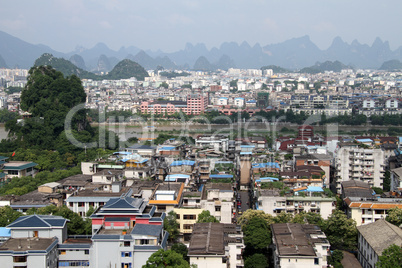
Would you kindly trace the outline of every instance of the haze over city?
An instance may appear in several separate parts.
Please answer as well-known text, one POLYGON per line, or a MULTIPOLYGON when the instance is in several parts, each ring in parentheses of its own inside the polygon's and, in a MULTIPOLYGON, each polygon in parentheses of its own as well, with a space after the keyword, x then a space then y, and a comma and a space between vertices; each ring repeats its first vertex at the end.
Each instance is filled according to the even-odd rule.
POLYGON ((402 45, 402 36, 395 33, 395 27, 401 25, 402 19, 399 12, 402 8, 402 2, 398 1, 328 1, 262 1, 258 0, 244 1, 216 1, 206 0, 185 1, 181 0, 169 1, 85 1, 81 0, 67 1, 45 1, 5 1, 2 5, 2 15, 0 19, 0 29, 27 42, 46 45, 61 52, 71 52, 78 46, 89 48, 101 41, 116 51, 123 46, 135 46, 140 48, 170 52, 182 49, 186 43, 205 43, 208 49, 219 46, 224 42, 247 42, 252 46, 257 43, 264 45, 282 42, 291 38, 309 35, 312 41, 321 49, 327 49, 335 37, 339 36, 345 41, 349 43, 356 39, 361 43, 371 45, 377 36, 389 42, 392 50, 402 45))

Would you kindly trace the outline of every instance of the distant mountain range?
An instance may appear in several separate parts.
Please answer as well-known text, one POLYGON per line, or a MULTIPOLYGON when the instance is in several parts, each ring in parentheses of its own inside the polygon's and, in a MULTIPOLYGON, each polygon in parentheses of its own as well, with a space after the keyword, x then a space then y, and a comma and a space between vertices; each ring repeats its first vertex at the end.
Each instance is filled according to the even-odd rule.
POLYGON ((252 47, 246 42, 239 44, 232 42, 225 42, 218 48, 207 49, 204 44, 186 44, 184 49, 171 53, 165 53, 161 51, 145 51, 133 46, 120 48, 117 52, 100 43, 89 49, 81 47, 69 53, 63 53, 56 51, 45 45, 34 45, 0 31, 0 67, 15 68, 13 67, 28 68, 33 66, 36 59, 45 53, 68 60, 81 70, 96 73, 110 72, 116 65, 124 59, 128 59, 141 65, 146 69, 154 69, 161 67, 168 69, 201 70, 209 70, 235 68, 253 68, 258 69, 264 66, 278 66, 291 70, 300 70, 306 67, 312 68, 316 71, 322 69, 322 65, 327 66, 326 62, 331 62, 331 67, 348 66, 354 68, 367 68, 374 69, 390 67, 394 68, 399 66, 398 62, 402 61, 402 46, 393 51, 390 49, 388 41, 383 41, 378 37, 371 46, 354 41, 350 44, 343 41, 340 37, 336 37, 329 48, 325 50, 320 49, 306 36, 291 39, 281 43, 262 46, 258 43, 252 47), (384 65, 387 61, 391 63, 384 65))

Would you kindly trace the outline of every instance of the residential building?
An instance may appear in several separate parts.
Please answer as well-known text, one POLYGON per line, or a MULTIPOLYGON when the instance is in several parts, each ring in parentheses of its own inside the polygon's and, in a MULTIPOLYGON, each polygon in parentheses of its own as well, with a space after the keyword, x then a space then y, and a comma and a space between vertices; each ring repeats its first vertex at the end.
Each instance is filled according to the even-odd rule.
POLYGON ((344 199, 346 206, 346 213, 348 217, 354 219, 357 225, 358 226, 371 223, 381 219, 385 219, 388 213, 388 210, 394 208, 398 208, 402 209, 402 198, 376 198, 374 197, 370 198, 352 197, 348 197, 344 199))
POLYGON ((321 215, 322 218, 327 219, 331 215, 333 210, 336 209, 336 198, 332 197, 316 196, 280 196, 279 191, 266 189, 258 190, 258 202, 257 209, 269 214, 275 216, 283 212, 295 214, 302 212, 313 212, 321 215))
POLYGON ((15 177, 32 176, 32 177, 36 174, 36 170, 33 168, 38 165, 37 164, 33 162, 23 161, 11 161, 3 164, 3 170, 6 175, 5 176, 6 179, 15 177))
POLYGON ((311 267, 327 267, 327 257, 329 254, 330 245, 325 235, 317 225, 303 225, 295 223, 279 223, 271 225, 272 234, 274 267, 276 268, 311 267))
POLYGON ((358 259, 363 268, 374 268, 380 257, 385 249, 394 244, 398 246, 402 246, 402 229, 388 222, 383 219, 381 219, 366 225, 362 225, 357 227, 358 231, 358 259))
POLYGON ((339 194, 341 191, 341 182, 351 180, 360 180, 366 182, 371 186, 382 188, 383 181, 385 170, 385 160, 384 151, 381 149, 373 149, 359 148, 354 144, 345 146, 341 144, 335 159, 336 171, 336 188, 339 194))
POLYGON ((216 151, 226 152, 228 149, 229 138, 223 135, 199 135, 195 140, 195 145, 201 147, 210 147, 214 149, 216 151))
POLYGON ((390 177, 390 191, 397 192, 402 192, 402 167, 398 167, 400 168, 392 169, 391 168, 390 177))
POLYGON ((218 267, 225 268, 236 268, 243 267, 244 263, 242 257, 242 250, 244 247, 243 236, 240 227, 232 224, 212 223, 195 223, 188 251, 188 255, 190 259, 190 264, 195 264, 199 268, 218 267))

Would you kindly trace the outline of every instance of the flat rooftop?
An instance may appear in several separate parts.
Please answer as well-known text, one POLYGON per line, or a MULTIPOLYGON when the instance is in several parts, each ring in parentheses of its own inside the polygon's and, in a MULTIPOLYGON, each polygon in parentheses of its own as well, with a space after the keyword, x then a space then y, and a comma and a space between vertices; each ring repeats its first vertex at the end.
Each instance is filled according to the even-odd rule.
POLYGON ((56 239, 54 238, 10 238, 10 239, 3 243, 0 247, 0 252, 3 251, 26 251, 39 250, 44 251, 48 249, 56 239))

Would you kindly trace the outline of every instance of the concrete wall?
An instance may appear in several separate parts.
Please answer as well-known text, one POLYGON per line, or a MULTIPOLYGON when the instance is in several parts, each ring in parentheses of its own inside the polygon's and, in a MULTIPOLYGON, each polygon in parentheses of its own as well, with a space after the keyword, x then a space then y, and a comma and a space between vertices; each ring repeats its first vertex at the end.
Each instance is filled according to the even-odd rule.
POLYGON ((196 264, 198 268, 227 268, 227 264, 226 263, 222 263, 222 256, 207 256, 203 257, 190 257, 190 264, 196 264))

